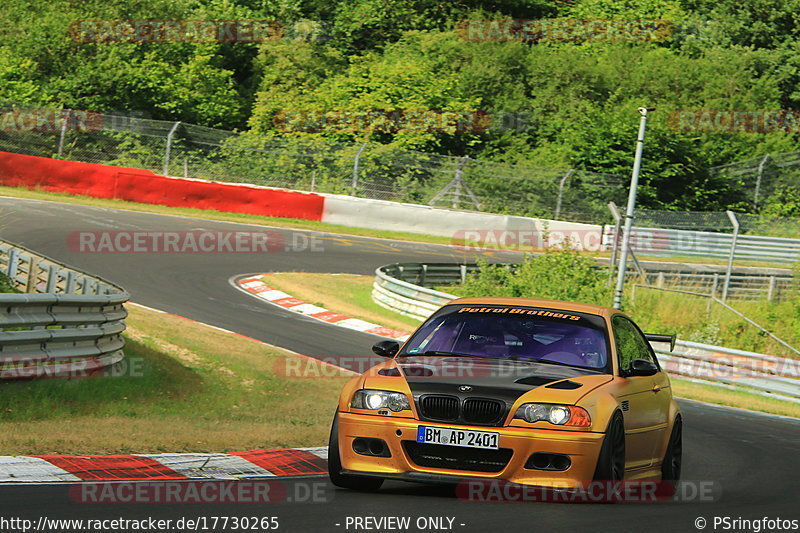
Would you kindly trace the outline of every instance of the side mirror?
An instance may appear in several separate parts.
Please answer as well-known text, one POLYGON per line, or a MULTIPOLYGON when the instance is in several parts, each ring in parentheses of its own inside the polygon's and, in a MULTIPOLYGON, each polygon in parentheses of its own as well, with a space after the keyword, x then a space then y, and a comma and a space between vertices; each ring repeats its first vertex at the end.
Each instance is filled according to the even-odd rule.
POLYGON ((659 370, 656 364, 651 361, 643 359, 634 359, 631 364, 631 368, 627 373, 628 376, 651 376, 657 373, 659 370))
POLYGON ((372 351, 376 354, 383 357, 392 358, 399 351, 400 345, 398 342, 390 340, 385 340, 377 343, 372 346, 372 351))

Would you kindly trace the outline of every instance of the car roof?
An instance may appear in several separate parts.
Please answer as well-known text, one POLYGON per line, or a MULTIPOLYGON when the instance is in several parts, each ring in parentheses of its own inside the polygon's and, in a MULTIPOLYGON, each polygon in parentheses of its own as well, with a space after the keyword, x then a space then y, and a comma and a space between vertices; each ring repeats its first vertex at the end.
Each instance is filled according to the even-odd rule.
POLYGON ((494 305, 515 306, 534 307, 548 309, 579 312, 598 315, 608 318, 615 314, 624 314, 620 310, 608 307, 601 306, 582 303, 543 299, 511 297, 464 297, 452 301, 448 304, 469 305, 494 305))

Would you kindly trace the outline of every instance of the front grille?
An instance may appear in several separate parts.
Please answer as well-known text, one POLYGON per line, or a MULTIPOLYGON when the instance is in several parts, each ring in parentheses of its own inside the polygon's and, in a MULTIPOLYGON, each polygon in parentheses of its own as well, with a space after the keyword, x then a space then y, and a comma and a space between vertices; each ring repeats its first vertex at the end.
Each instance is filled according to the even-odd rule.
POLYGON ((435 444, 423 443, 412 441, 403 441, 404 450, 411 461, 421 467, 450 469, 477 472, 494 473, 502 471, 511 459, 514 452, 510 449, 503 449, 493 450, 468 448, 435 444))
POLYGON ((498 421, 503 411, 503 406, 500 402, 493 400, 468 398, 464 403, 463 408, 463 417, 466 422, 478 424, 490 424, 498 421))
POLYGON ((482 398, 467 398, 462 400, 454 396, 433 394, 420 397, 418 401, 419 412, 422 420, 445 422, 457 422, 466 424, 485 425, 497 425, 501 422, 506 410, 505 403, 497 400, 482 398))
POLYGON ((459 416, 459 401, 456 397, 436 395, 430 395, 422 398, 420 402, 420 410, 423 417, 430 420, 451 421, 457 420, 459 416))

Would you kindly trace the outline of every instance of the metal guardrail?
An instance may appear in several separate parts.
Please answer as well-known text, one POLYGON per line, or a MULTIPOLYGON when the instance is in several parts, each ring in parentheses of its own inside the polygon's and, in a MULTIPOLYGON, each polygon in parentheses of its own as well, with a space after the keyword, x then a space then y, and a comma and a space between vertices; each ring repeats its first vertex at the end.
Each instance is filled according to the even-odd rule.
POLYGON ((417 263, 397 263, 377 268, 373 287, 372 298, 377 304, 389 309, 423 321, 434 311, 446 303, 456 298, 456 296, 424 287, 424 285, 444 285, 462 282, 467 274, 478 269, 477 264, 463 265, 440 263, 421 264, 417 263))
POLYGON ((656 342, 653 346, 662 365, 668 373, 693 381, 715 386, 720 386, 738 389, 745 389, 749 392, 770 397, 777 397, 800 404, 800 359, 791 359, 686 341, 677 340, 675 350, 671 353, 660 348, 656 342))
MULTIPOLYGON (((766 296, 768 301, 780 299, 782 294, 794 287, 796 282, 791 275, 779 275, 767 274, 763 275, 749 274, 732 274, 729 279, 728 294, 728 299, 758 299, 766 296)), ((725 273, 652 272, 648 270, 644 276, 644 280, 651 285, 686 290, 702 290, 713 296, 721 296, 724 291, 725 273)))
MULTIPOLYGON (((756 261, 774 263, 795 263, 800 261, 800 239, 743 234, 720 233, 636 226, 632 230, 632 249, 640 255, 655 256, 684 256, 726 259, 730 258, 732 247, 735 260, 756 261)), ((604 241, 609 247, 613 246, 615 235, 614 226, 604 226, 604 241)))
POLYGON ((128 315, 123 305, 130 297, 122 288, 99 277, 88 274, 12 243, 0 241, 0 269, 23 294, 0 294, 0 379, 12 379, 51 376, 79 377, 88 375, 119 362, 123 359, 124 340, 121 335, 125 328, 124 318, 128 315))
MULTIPOLYGON (((687 341, 678 340, 674 352, 665 351, 657 342, 652 344, 667 372, 689 380, 714 386, 746 390, 748 392, 800 403, 800 359, 792 359, 687 341)), ((379 267, 376 272, 372 296, 374 301, 385 308, 422 320, 444 304, 455 299, 454 295, 428 288, 423 285, 438 286, 462 282, 468 273, 478 270, 475 264, 466 265, 439 263, 398 263, 379 267)))

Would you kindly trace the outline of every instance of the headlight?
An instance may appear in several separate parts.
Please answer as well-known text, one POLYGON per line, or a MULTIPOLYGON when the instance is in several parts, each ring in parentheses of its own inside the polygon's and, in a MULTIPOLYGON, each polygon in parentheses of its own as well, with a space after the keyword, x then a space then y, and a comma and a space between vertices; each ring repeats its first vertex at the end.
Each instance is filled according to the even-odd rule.
POLYGON ((518 418, 526 421, 530 423, 541 421, 548 421, 550 424, 583 427, 589 427, 591 424, 591 419, 587 411, 581 407, 550 404, 527 403, 520 406, 516 413, 514 418, 518 418))
POLYGON ((377 390, 362 389, 355 392, 350 405, 351 408, 371 410, 388 409, 394 412, 411 409, 406 395, 402 393, 396 392, 377 390))

